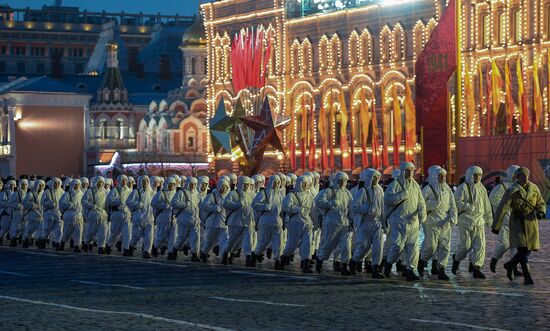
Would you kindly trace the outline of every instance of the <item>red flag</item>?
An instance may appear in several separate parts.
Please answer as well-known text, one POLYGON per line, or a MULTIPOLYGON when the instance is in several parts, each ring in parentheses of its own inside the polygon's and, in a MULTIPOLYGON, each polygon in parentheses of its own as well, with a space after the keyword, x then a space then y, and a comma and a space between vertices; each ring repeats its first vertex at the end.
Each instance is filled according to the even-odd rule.
POLYGON ((333 140, 334 139, 332 130, 334 126, 334 117, 335 117, 333 104, 332 93, 332 89, 331 92, 329 99, 329 110, 328 108, 329 113, 328 138, 330 154, 329 163, 329 168, 334 170, 335 164, 333 140))
POLYGON ((305 171, 306 165, 306 152, 307 130, 307 111, 305 105, 305 95, 301 95, 301 132, 300 138, 301 148, 301 166, 305 171))
POLYGON ((372 128, 372 135, 371 133, 372 139, 371 145, 372 147, 372 160, 373 166, 375 169, 379 169, 381 165, 380 163, 379 152, 379 147, 378 138, 379 140, 378 131, 377 121, 376 110, 374 106, 370 108, 372 108, 372 122, 371 120, 372 128))
POLYGON ((381 108, 382 120, 382 164, 385 168, 389 166, 388 145, 388 135, 390 134, 390 130, 389 115, 386 113, 390 113, 385 109, 384 101, 385 99, 384 92, 382 95, 382 104, 381 108))
POLYGON ((455 0, 450 0, 448 5, 420 55, 415 65, 416 107, 418 119, 421 127, 423 127, 424 137, 423 155, 425 172, 427 172, 427 167, 434 164, 445 164, 448 160, 448 147, 450 143, 448 136, 448 124, 447 95, 447 83, 450 77, 455 70, 457 63, 457 48, 455 15, 456 7, 455 0))
POLYGON ((511 134, 513 131, 513 117, 515 110, 514 100, 513 100, 511 84, 511 75, 508 62, 507 60, 505 63, 505 78, 506 108, 506 118, 507 132, 511 134))
POLYGON ((486 128, 486 135, 491 135, 492 131, 491 113, 492 105, 492 91, 491 80, 491 76, 490 72, 488 68, 486 68, 486 93, 487 99, 486 128))
POLYGON ((354 128, 356 127, 355 122, 355 118, 353 110, 353 95, 350 95, 350 113, 351 117, 350 134, 350 160, 351 158, 350 166, 352 171, 355 167, 355 161, 354 146, 355 148, 354 139, 354 128))
POLYGON ((327 169, 328 165, 327 148, 327 134, 326 113, 323 101, 321 101, 321 107, 319 112, 318 127, 319 134, 321 142, 322 170, 327 169))
POLYGON ((401 143, 402 136, 402 132, 401 109, 399 100, 397 94, 397 85, 394 84, 392 88, 392 107, 393 113, 394 135, 394 144, 393 157, 394 161, 393 162, 394 166, 399 166, 400 162, 399 157, 399 150, 401 143))
POLYGON ((405 89, 406 87, 405 96, 405 125, 406 129, 405 138, 405 160, 409 162, 414 161, 414 148, 416 144, 416 112, 412 96, 412 93, 408 83, 405 83, 405 89))
POLYGON ((315 157, 316 149, 315 141, 314 120, 314 108, 313 99, 310 108, 310 113, 309 130, 308 135, 309 133, 309 167, 312 172, 315 168, 316 162, 316 155, 315 157))
POLYGON ((368 167, 369 165, 367 154, 367 142, 369 130, 370 118, 369 109, 369 105, 366 100, 366 96, 363 88, 362 87, 361 96, 361 103, 359 113, 361 132, 361 136, 360 134, 361 139, 362 155, 362 167, 368 167))

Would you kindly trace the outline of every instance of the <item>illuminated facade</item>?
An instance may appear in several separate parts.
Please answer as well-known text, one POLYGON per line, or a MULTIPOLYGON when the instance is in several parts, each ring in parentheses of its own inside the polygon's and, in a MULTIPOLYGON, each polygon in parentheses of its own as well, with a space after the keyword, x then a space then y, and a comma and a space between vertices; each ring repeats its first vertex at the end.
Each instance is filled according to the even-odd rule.
MULTIPOLYGON (((227 110, 231 112, 238 97, 242 99, 258 97, 245 90, 237 97, 232 91, 230 52, 231 37, 242 28, 262 25, 270 29, 274 49, 270 63, 268 81, 262 93, 267 94, 276 112, 291 115, 294 120, 291 128, 285 133, 285 144, 289 147, 292 137, 297 145, 304 136, 301 111, 313 109, 315 152, 317 162, 313 169, 320 170, 319 113, 322 106, 328 113, 328 137, 334 147, 335 168, 358 171, 363 166, 361 158, 361 127, 359 116, 361 100, 366 101, 371 109, 375 109, 378 123, 380 156, 385 145, 390 156, 382 166, 387 174, 392 168, 394 131, 392 91, 395 85, 402 113, 406 83, 410 86, 414 94, 415 62, 446 7, 445 1, 405 1, 259 0, 224 0, 202 5, 208 41, 208 104, 210 118, 214 113, 215 107, 223 95, 227 110), (347 142, 354 159, 355 169, 351 169, 342 162, 341 141, 341 104, 343 100, 348 111, 347 142)), ((476 107, 481 107, 480 97, 486 86, 485 76, 491 67, 491 60, 496 59, 504 81, 504 58, 511 62, 513 95, 518 90, 515 72, 515 58, 519 53, 523 62, 525 93, 531 110, 532 96, 532 62, 534 57, 539 63, 539 77, 545 112, 549 109, 548 90, 547 48, 550 43, 550 29, 549 25, 550 1, 508 1, 499 2, 463 1, 461 31, 463 42, 463 77, 468 77, 474 85, 479 79, 478 66, 481 62, 484 89, 474 88, 476 107)), ((483 135, 479 118, 466 119, 466 101, 463 101, 460 114, 460 136, 483 135)), ((420 144, 405 150, 403 141, 400 145, 400 160, 404 160, 404 152, 420 161, 420 144)), ((296 147, 297 168, 307 169, 312 168, 300 158, 301 151, 311 151, 308 137, 305 148, 296 147)), ((503 133, 498 121, 488 134, 503 133)), ((475 113, 485 121, 487 102, 485 108, 475 113)), ((371 137, 369 132, 367 155, 372 156, 371 137)), ((504 104, 504 85, 498 99, 504 104)), ((544 116, 544 126, 548 131, 548 116, 544 116)), ((449 92, 454 93, 450 83, 449 92)), ((289 164, 284 158, 281 163, 289 164)), ((457 109, 452 102, 451 109, 457 109)), ((458 128, 453 125, 453 133, 458 128)))

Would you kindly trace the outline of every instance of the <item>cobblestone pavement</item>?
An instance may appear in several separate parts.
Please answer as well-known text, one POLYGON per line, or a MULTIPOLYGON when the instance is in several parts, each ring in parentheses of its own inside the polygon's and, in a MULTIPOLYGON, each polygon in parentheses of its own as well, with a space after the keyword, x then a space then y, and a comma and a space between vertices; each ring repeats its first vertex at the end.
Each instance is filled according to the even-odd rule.
POLYGON ((540 330, 550 328, 550 318, 547 314, 550 303, 550 228, 549 222, 540 222, 542 250, 531 256, 535 287, 525 287, 520 278, 512 282, 507 280, 500 260, 497 274, 490 273, 488 266, 496 235, 487 232, 488 246, 485 268, 487 280, 473 280, 467 270, 467 263, 463 263, 460 273, 447 283, 431 279, 411 283, 398 276, 383 280, 373 280, 365 274, 352 277, 345 277, 334 274, 327 263, 323 274, 304 275, 298 272, 299 262, 295 261, 288 272, 272 271, 272 261, 266 261, 257 269, 243 268, 243 258, 236 260, 232 266, 222 266, 214 257, 211 264, 193 263, 181 253, 177 262, 167 261, 164 257, 148 260, 139 257, 127 258, 116 252, 112 255, 60 253, 47 250, 0 247, 0 330, 97 330, 101 329, 162 330, 232 329, 237 330, 399 329, 502 330, 540 330))

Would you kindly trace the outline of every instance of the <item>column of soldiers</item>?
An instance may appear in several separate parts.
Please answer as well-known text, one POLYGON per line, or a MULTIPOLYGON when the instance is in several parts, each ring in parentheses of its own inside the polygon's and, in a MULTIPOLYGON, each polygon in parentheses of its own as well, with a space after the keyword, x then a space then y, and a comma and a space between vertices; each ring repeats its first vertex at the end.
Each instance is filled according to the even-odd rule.
POLYGON ((208 263, 216 255, 224 265, 232 264, 234 258, 244 255, 246 267, 255 267, 266 259, 273 259, 275 270, 284 270, 293 261, 299 259, 303 273, 323 272, 323 264, 332 256, 334 270, 344 275, 356 275, 364 270, 376 279, 391 278, 394 265, 407 280, 414 281, 424 277, 430 260, 430 272, 440 280, 449 280, 446 270, 451 250, 451 230, 457 225, 458 235, 451 270, 454 275, 459 271, 460 262, 468 258, 473 278, 485 278, 482 268, 485 258, 485 227, 499 236, 489 269, 494 273, 498 262, 509 249, 512 257, 504 266, 508 279, 523 275, 525 284, 533 284, 528 258, 531 251, 540 249, 537 220, 544 218, 546 206, 537 187, 529 181, 529 169, 517 166, 508 167, 506 181, 494 187, 489 194, 481 182, 483 170, 476 166, 469 168, 464 181, 454 192, 447 184, 447 172, 439 166, 430 166, 428 182, 423 188, 413 179, 416 167, 411 163, 403 163, 385 189, 380 185, 381 173, 371 168, 362 171, 357 185, 348 190, 348 175, 343 172, 335 173, 322 189, 319 174, 312 172, 301 176, 278 174, 266 178, 260 174, 252 177, 231 175, 221 177, 213 189, 209 188, 209 178, 204 176, 196 178, 173 175, 167 178, 140 176, 136 184, 131 176, 119 175, 115 183, 102 177, 61 180, 57 178, 0 182, 0 244, 8 237, 10 247, 34 245, 44 250, 49 242, 57 251, 63 251, 69 242, 75 253, 91 252, 97 247, 98 254, 110 254, 114 247, 125 256, 132 256, 141 242, 141 255, 147 259, 165 254, 168 260, 176 260, 180 251, 194 262, 208 263), (425 239, 419 244, 420 226, 425 239))

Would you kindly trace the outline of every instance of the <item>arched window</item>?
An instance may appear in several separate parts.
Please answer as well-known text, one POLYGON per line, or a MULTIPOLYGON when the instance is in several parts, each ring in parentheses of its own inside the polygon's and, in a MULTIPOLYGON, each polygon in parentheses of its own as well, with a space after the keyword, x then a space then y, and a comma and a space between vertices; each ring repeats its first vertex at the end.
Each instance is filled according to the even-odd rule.
POLYGON ((115 139, 124 139, 124 121, 121 119, 117 119, 115 123, 115 139))
POLYGON ((390 31, 388 27, 386 26, 385 25, 380 34, 380 61, 383 62, 389 62, 390 60, 390 31))
POLYGON ((194 56, 191 60, 191 74, 196 74, 196 59, 194 56))
POLYGON ((100 139, 107 139, 107 121, 104 119, 103 118, 100 122, 99 131, 100 131, 99 133, 100 139))
POLYGON ((190 148, 194 148, 194 138, 195 137, 191 136, 187 138, 187 147, 190 148))

